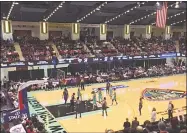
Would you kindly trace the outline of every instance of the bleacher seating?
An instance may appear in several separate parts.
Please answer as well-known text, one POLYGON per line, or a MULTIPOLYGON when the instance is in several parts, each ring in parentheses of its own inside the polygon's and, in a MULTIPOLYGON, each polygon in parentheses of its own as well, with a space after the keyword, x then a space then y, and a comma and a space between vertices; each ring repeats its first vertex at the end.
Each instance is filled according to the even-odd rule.
POLYGON ((61 58, 68 58, 73 57, 77 58, 75 57, 79 58, 77 57, 81 58, 88 57, 88 53, 89 54, 85 49, 82 43, 70 40, 64 40, 60 38, 59 38, 55 40, 54 39, 54 44, 56 45, 60 55, 63 57, 61 58))
POLYGON ((89 48, 92 53, 93 54, 97 57, 108 56, 113 56, 117 55, 117 51, 116 48, 112 47, 112 44, 110 42, 98 41, 96 43, 96 41, 92 43, 87 43, 87 47, 89 48))
POLYGON ((42 60, 49 60, 51 59, 53 54, 55 54, 52 47, 51 46, 48 42, 47 40, 42 40, 42 41, 37 38, 31 37, 29 38, 27 38, 20 40, 20 45, 23 55, 23 56, 25 59, 25 61, 42 60))
POLYGON ((15 49, 13 41, 7 40, 8 41, 2 40, 1 43, 1 62, 15 62, 20 60, 19 57, 18 53, 15 51, 15 49))
MULTIPOLYGON (((50 60, 55 52, 50 44, 54 43, 56 46, 58 51, 61 56, 61 58, 83 58, 88 57, 91 55, 98 57, 108 56, 131 55, 131 56, 140 55, 147 55, 156 54, 169 53, 176 52, 176 49, 175 42, 172 38, 168 40, 165 40, 160 37, 152 37, 151 39, 147 39, 135 37, 126 40, 122 38, 115 38, 108 42, 102 41, 98 41, 94 39, 88 42, 75 41, 68 39, 64 37, 54 37, 51 41, 47 40, 39 40, 39 38, 27 36, 22 36, 24 37, 19 37, 18 41, 24 58, 25 58, 25 61, 42 60, 50 60)), ((18 54, 15 50, 13 43, 10 41, 2 41, 1 50, 1 62, 11 62, 20 61, 19 55, 18 54)), ((186 54, 186 50, 185 39, 184 37, 181 37, 179 41, 179 52, 186 54)))
POLYGON ((186 38, 185 37, 181 37, 179 41, 179 46, 180 44, 179 50, 182 54, 186 55, 187 54, 186 51, 186 47, 187 49, 186 44, 186 38))
POLYGON ((156 37, 149 39, 145 39, 135 38, 127 40, 121 39, 114 39, 112 42, 115 47, 118 51, 124 55, 143 55, 158 54, 163 53, 176 52, 176 50, 174 42, 172 39, 168 40, 162 40, 164 39, 157 37, 156 37))

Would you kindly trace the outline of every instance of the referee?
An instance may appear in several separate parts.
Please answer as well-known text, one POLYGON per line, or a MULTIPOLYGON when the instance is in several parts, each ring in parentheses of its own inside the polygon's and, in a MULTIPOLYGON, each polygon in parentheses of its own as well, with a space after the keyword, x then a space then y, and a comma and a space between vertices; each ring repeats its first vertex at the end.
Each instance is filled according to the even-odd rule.
POLYGON ((75 93, 73 93, 73 94, 70 101, 70 107, 69 105, 70 110, 74 112, 74 105, 75 97, 75 93))

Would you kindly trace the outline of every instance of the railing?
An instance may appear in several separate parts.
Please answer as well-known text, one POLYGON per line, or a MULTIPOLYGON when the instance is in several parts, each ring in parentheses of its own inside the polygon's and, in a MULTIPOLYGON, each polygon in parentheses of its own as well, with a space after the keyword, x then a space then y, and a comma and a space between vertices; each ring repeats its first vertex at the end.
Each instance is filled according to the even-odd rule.
MULTIPOLYGON (((70 64, 85 63, 102 62, 114 61, 119 60, 141 60, 156 59, 160 59, 174 57, 185 57, 187 56, 181 53, 165 53, 163 54, 156 54, 148 55, 130 56, 120 56, 102 57, 95 57, 81 58, 71 58, 59 59, 59 64, 70 64)), ((26 66, 30 66, 45 65, 54 65, 52 60, 41 60, 39 61, 29 61, 11 62, 1 62, 1 68, 6 67, 26 66)))

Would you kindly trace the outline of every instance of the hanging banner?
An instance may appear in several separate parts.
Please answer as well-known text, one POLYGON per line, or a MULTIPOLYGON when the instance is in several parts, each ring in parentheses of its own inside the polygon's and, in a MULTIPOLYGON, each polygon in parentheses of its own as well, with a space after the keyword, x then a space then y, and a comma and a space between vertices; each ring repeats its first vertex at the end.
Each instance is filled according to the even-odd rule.
POLYGON ((152 26, 151 25, 147 25, 146 28, 146 34, 151 34, 152 30, 152 26))
POLYGON ((73 30, 74 35, 75 34, 79 34, 80 32, 80 24, 78 23, 73 23, 73 28, 72 26, 73 30))
POLYGON ((12 32, 11 23, 11 21, 7 20, 3 20, 3 28, 4 26, 3 30, 4 28, 4 33, 8 34, 12 32))
POLYGON ((105 28, 107 28, 106 25, 107 24, 100 24, 100 34, 106 34, 107 29, 105 28))
POLYGON ((171 30, 170 26, 166 26, 166 34, 170 34, 170 30, 171 30))
POLYGON ((124 28, 125 32, 125 36, 126 35, 130 34, 130 25, 125 25, 125 30, 124 28))
POLYGON ((42 34, 47 34, 48 32, 48 22, 40 22, 40 30, 42 34))

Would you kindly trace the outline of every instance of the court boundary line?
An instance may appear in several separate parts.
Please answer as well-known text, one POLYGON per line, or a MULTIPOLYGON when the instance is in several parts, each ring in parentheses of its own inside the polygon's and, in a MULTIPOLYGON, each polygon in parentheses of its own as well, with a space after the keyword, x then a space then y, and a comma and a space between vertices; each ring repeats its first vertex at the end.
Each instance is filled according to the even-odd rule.
MULTIPOLYGON (((37 100, 41 105, 51 116, 52 117, 55 119, 64 130, 66 132, 68 131, 66 130, 68 129, 64 128, 63 124, 62 124, 58 121, 56 119, 48 109, 39 102, 36 97, 31 94, 29 94, 31 98, 32 97, 36 99, 36 102, 37 100)), ((36 111, 35 110, 35 112, 36 112, 36 111)), ((42 121, 43 121, 43 120, 42 119, 42 121)))

